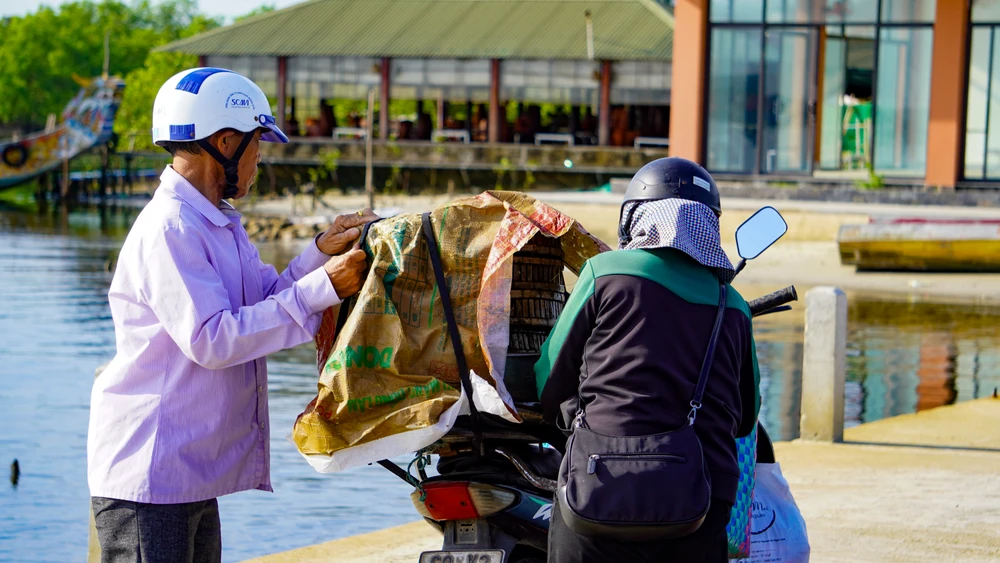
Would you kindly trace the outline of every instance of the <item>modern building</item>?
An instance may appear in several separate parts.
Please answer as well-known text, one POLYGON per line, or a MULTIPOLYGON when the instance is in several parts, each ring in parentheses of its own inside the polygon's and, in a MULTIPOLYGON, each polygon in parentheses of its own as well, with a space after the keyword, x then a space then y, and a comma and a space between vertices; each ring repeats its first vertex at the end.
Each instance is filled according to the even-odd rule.
POLYGON ((1000 171, 1000 0, 454 0, 314 0, 167 45, 164 50, 198 54, 203 65, 224 67, 246 73, 274 97, 277 114, 307 144, 360 135, 361 116, 335 116, 336 100, 363 100, 375 89, 378 101, 377 135, 382 143, 456 140, 497 146, 511 143, 552 144, 539 150, 591 156, 595 166, 616 161, 623 170, 636 162, 625 151, 640 151, 649 158, 668 153, 698 160, 717 176, 792 180, 847 181, 874 173, 894 182, 946 187, 995 187, 1000 171))

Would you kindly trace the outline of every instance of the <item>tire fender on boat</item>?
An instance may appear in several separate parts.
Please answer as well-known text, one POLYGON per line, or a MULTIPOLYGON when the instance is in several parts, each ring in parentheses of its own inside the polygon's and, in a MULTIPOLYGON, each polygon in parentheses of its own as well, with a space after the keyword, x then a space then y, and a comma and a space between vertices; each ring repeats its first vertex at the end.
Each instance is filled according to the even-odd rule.
POLYGON ((27 147, 21 143, 15 143, 5 147, 2 152, 2 159, 5 164, 13 168, 20 168, 27 162, 29 154, 27 147))

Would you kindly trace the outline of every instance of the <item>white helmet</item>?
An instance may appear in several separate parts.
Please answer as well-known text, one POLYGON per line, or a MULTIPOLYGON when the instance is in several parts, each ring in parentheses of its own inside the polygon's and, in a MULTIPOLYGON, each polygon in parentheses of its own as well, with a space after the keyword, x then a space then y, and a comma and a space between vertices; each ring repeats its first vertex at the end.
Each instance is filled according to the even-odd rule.
POLYGON ((261 137, 261 141, 287 143, 288 139, 276 124, 266 97, 257 85, 247 78, 230 70, 215 68, 196 68, 183 71, 168 79, 161 87, 154 101, 152 135, 154 144, 161 145, 166 142, 195 142, 223 166, 227 186, 222 197, 231 198, 238 194, 239 162, 253 137, 251 133, 260 128, 267 130, 261 137), (245 133, 232 157, 226 157, 205 139, 222 129, 232 129, 245 133))
POLYGON ((247 78, 230 70, 215 68, 195 68, 183 71, 168 79, 159 90, 153 105, 152 135, 154 144, 161 145, 165 142, 186 142, 202 140, 221 130, 229 128, 248 133, 262 127, 269 130, 261 137, 261 141, 286 143, 289 139, 277 126, 266 97, 257 85, 247 78))

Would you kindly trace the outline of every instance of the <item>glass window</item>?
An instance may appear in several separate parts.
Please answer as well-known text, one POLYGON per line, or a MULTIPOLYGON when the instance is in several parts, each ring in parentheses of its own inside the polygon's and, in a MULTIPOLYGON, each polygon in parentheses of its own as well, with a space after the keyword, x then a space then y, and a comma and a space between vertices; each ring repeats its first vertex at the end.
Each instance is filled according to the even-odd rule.
POLYGON ((996 28, 994 27, 992 45, 993 49, 991 62, 992 66, 990 73, 989 102, 988 108, 989 116, 986 134, 986 177, 991 179, 1000 178, 1000 43, 997 36, 996 28))
POLYGON ((886 172, 892 175, 923 176, 925 172, 933 33, 931 28, 914 29, 898 28, 885 28, 880 31, 880 41, 877 73, 874 144, 874 166, 877 171, 886 172))
POLYGON ((842 116, 846 86, 846 57, 847 47, 845 38, 835 37, 827 37, 823 57, 823 69, 820 146, 819 164, 822 169, 841 169, 842 138, 842 116))
POLYGON ((973 27, 969 57, 967 117, 965 148, 964 176, 968 179, 983 179, 985 172, 987 106, 989 92, 990 70, 990 52, 992 29, 987 27, 973 27))
POLYGON ((1000 1, 996 0, 973 0, 972 5, 972 22, 1000 22, 1000 1))
POLYGON ((781 27, 769 29, 765 34, 764 96, 760 171, 767 173, 785 172, 799 173, 810 172, 812 143, 810 117, 810 82, 815 79, 814 66, 815 62, 814 47, 816 31, 812 28, 781 27))
POLYGON ((710 20, 714 23, 758 23, 762 21, 763 11, 763 0, 711 0, 710 9, 710 20))
POLYGON ((882 22, 905 23, 912 22, 933 23, 935 18, 936 0, 882 0, 882 22))
POLYGON ((717 29, 712 30, 711 37, 706 155, 706 163, 709 170, 748 173, 753 172, 756 152, 758 119, 758 97, 762 33, 760 29, 717 29))
POLYGON ((767 0, 767 23, 874 23, 878 17, 878 2, 870 0, 767 0))
POLYGON ((876 0, 767 0, 767 22, 772 23, 875 23, 877 19, 877 8, 878 4, 876 0))

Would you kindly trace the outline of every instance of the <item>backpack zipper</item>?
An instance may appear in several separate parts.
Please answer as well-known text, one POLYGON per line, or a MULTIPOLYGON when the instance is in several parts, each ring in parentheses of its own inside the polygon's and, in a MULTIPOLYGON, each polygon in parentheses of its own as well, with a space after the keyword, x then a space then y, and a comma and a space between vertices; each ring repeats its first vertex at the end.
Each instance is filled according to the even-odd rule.
POLYGON ((593 454, 589 456, 587 470, 587 474, 595 474, 597 462, 603 459, 640 460, 683 463, 687 459, 683 456, 671 454, 593 454))

